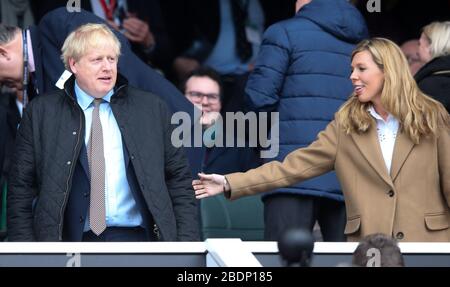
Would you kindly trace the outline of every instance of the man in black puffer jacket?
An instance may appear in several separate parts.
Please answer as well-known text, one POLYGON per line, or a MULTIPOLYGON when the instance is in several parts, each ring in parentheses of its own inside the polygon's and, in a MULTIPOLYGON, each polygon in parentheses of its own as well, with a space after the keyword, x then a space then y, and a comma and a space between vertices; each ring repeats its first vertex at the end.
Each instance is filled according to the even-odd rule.
POLYGON ((129 86, 125 78, 117 73, 117 61, 120 54, 120 43, 108 27, 101 24, 88 24, 80 27, 67 38, 62 49, 65 65, 74 75, 65 82, 64 89, 37 97, 26 108, 17 137, 16 150, 13 160, 9 183, 8 204, 8 229, 10 241, 148 241, 154 240, 175 241, 188 241, 199 240, 197 208, 191 184, 190 170, 182 149, 174 147, 171 142, 171 128, 168 109, 163 102, 156 96, 129 86))

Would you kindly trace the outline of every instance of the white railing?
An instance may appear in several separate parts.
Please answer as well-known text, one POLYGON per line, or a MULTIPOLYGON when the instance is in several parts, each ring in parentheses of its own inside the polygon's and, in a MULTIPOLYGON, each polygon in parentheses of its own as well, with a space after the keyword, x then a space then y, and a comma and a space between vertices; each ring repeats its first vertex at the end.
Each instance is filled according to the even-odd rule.
MULTIPOLYGON (((79 255, 82 263, 85 259, 86 265, 113 266, 166 266, 209 266, 232 267, 261 267, 262 263, 257 258, 262 255, 278 257, 278 248, 276 242, 244 242, 239 239, 209 239, 204 242, 146 242, 124 243, 87 243, 41 242, 26 243, 4 242, 0 243, 0 266, 45 266, 68 266, 65 262, 76 265, 72 262, 78 263, 71 257, 79 255)), ((450 267, 450 243, 398 243, 403 255, 423 255, 427 256, 444 255, 450 267)), ((332 256, 351 255, 358 243, 332 243, 316 242, 314 248, 314 256, 332 256)), ((448 264, 445 258, 444 265, 448 264)))

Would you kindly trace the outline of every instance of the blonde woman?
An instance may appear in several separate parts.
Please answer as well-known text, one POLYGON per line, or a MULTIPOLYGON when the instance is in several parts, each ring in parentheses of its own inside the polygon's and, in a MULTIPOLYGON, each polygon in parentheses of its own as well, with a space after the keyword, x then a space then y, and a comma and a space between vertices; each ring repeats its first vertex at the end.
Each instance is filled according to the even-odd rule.
POLYGON ((446 108, 449 113, 450 111, 450 21, 443 22, 434 22, 424 27, 419 42, 419 57, 422 62, 427 63, 416 73, 415 78, 419 87, 426 94, 441 102, 446 108))
POLYGON ((441 104, 422 93, 417 86, 408 68, 407 60, 398 46, 389 40, 380 38, 361 41, 352 54, 352 73, 350 77, 354 86, 354 92, 337 113, 335 118, 310 146, 296 150, 288 155, 283 162, 271 162, 245 173, 234 173, 223 176, 215 174, 207 175, 199 174, 200 179, 192 182, 198 199, 223 193, 226 197, 233 199, 266 191, 288 185, 317 176, 334 169, 342 186, 346 204, 347 218, 345 233, 350 241, 359 240, 365 236, 374 233, 389 234, 401 241, 449 241, 450 237, 450 127, 449 116, 441 104))

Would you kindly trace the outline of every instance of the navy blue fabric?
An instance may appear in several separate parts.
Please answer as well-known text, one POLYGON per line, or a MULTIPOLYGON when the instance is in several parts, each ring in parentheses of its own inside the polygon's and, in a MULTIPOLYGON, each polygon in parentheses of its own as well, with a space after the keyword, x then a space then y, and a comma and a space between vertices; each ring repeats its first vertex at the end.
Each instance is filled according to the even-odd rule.
POLYGON ((81 241, 88 208, 89 208, 90 194, 90 188, 89 169, 87 166, 87 155, 85 146, 83 145, 81 152, 74 171, 72 185, 65 211, 64 221, 63 238, 64 241, 81 241))
POLYGON ((207 174, 211 173, 224 174, 235 172, 244 172, 250 169, 255 168, 261 165, 261 161, 259 157, 259 154, 255 148, 243 147, 239 148, 235 147, 214 147, 205 150, 204 160, 203 164, 202 171, 207 174))
MULTIPOLYGON (((309 145, 334 117, 334 114, 352 92, 350 77, 350 56, 355 44, 368 36, 366 24, 360 12, 345 0, 315 0, 304 6, 293 18, 274 24, 266 30, 254 70, 250 76, 246 88, 246 103, 249 109, 255 111, 278 111, 280 119, 279 128, 280 149, 277 158, 267 160, 283 160, 286 155, 295 149, 309 145)), ((295 185, 274 191, 317 196, 343 201, 343 195, 334 172, 295 185)))
POLYGON ((149 241, 145 229, 140 227, 132 227, 134 228, 126 227, 107 227, 99 236, 95 235, 92 231, 84 232, 82 240, 84 242, 136 242, 149 241))

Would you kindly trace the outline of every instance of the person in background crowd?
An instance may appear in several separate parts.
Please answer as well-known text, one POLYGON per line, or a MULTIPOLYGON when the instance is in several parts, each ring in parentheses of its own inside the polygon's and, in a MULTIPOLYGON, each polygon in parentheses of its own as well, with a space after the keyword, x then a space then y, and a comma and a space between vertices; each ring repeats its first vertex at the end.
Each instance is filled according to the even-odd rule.
MULTIPOLYGON (((23 91, 1 85, 0 90, 0 179, 0 241, 4 240, 7 234, 6 221, 6 209, 7 183, 10 159, 14 148, 14 142, 18 125, 20 121, 23 106, 22 101, 23 91)), ((0 23, 4 25, 15 26, 23 28, 28 26, 34 24, 34 21, 29 1, 27 0, 0 0, 0 23)), ((4 31, 0 31, 0 43, 4 43, 7 37, 5 39, 4 31)), ((0 26, 0 30, 4 28, 0 26)))
MULTIPOLYGON (((172 56, 172 50, 161 9, 159 0, 82 0, 78 2, 80 8, 90 12, 107 21, 109 25, 119 31, 130 41, 133 52, 145 62, 149 64, 156 69, 166 73, 170 65, 170 60, 172 56)), ((43 0, 39 1, 33 1, 33 8, 35 16, 38 21, 43 18, 45 14, 57 8, 62 7, 66 8, 69 3, 69 7, 73 8, 67 0, 43 0)))
POLYGON ((258 156, 258 152, 256 148, 248 147, 248 143, 243 147, 236 147, 236 141, 233 142, 234 147, 226 147, 226 138, 233 135, 226 134, 224 125, 225 120, 221 115, 221 111, 222 89, 220 76, 212 68, 204 67, 200 67, 192 72, 185 81, 184 90, 185 96, 203 112, 200 121, 206 134, 207 142, 209 146, 205 150, 202 167, 202 172, 209 173, 227 173, 241 171, 245 171, 251 168, 254 168, 260 165, 260 160, 258 156), (215 143, 219 138, 218 133, 222 133, 221 143, 215 143), (220 116, 221 121, 218 120, 220 116))
POLYGON ((416 73, 415 78, 421 90, 425 93, 442 103, 446 108, 449 113, 450 111, 450 21, 446 21, 444 22, 434 22, 424 27, 419 42, 419 58, 426 64, 416 73))
POLYGON ((7 25, 14 26, 18 26, 24 28, 34 24, 34 19, 32 11, 29 0, 0 0, 0 23, 7 25))
POLYGON ((244 110, 244 89, 248 74, 251 70, 259 48, 264 27, 264 12, 259 0, 198 0, 196 1, 188 1, 186 7, 186 30, 184 49, 174 60, 174 71, 178 80, 183 80, 194 70, 202 65, 212 67, 221 75, 223 86, 222 108, 223 112, 234 112, 244 110))
POLYGON ((384 234, 377 233, 366 236, 358 245, 353 255, 352 262, 353 266, 358 267, 405 267, 403 256, 396 240, 391 237, 384 234))
POLYGON ((419 53, 419 40, 417 39, 413 39, 405 42, 400 46, 408 61, 410 69, 412 75, 415 75, 419 69, 423 66, 424 63, 420 60, 419 53))

